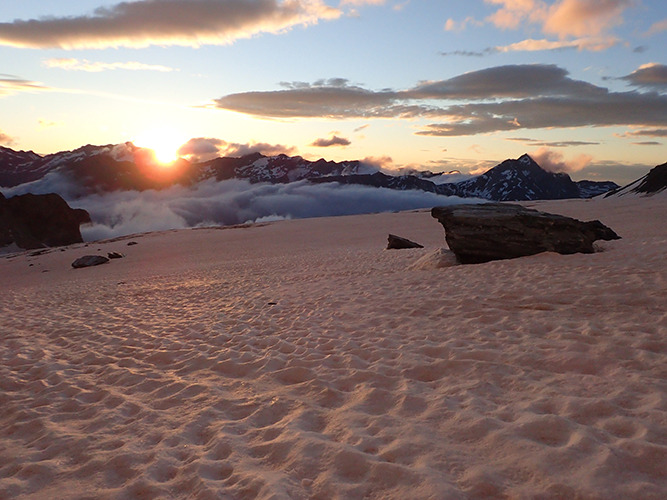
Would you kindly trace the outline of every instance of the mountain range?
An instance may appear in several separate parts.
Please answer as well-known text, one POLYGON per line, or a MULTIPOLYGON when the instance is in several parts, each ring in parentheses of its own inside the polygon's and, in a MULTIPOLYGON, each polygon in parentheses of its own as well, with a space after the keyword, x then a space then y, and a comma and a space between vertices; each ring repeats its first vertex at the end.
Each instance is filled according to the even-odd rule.
POLYGON ((389 174, 361 161, 334 162, 325 160, 309 161, 299 156, 250 154, 240 157, 223 157, 201 162, 180 159, 167 167, 157 167, 151 150, 137 147, 130 142, 122 144, 99 146, 88 145, 74 150, 41 156, 31 151, 17 151, 0 146, 0 187, 13 187, 57 174, 65 177, 70 185, 77 186, 78 196, 115 191, 161 189, 177 184, 189 186, 208 179, 220 181, 231 179, 244 179, 252 183, 282 184, 300 181, 315 183, 328 183, 353 184, 401 190, 419 190, 442 195, 481 198, 498 201, 514 201, 546 199, 587 198, 618 189, 618 185, 612 182, 574 181, 566 173, 554 173, 544 170, 527 153, 516 159, 508 159, 483 174, 454 182, 447 182, 451 175, 420 171, 398 175, 389 174))

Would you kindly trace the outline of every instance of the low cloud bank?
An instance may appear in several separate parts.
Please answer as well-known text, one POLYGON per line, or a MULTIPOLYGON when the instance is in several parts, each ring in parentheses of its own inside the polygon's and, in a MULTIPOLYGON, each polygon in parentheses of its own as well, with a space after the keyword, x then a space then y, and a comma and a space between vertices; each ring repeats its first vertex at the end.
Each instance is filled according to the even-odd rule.
POLYGON ((78 197, 71 197, 76 191, 62 176, 54 175, 36 182, 22 185, 5 191, 6 196, 31 192, 36 193, 59 192, 72 207, 86 209, 90 214, 94 224, 82 227, 83 239, 90 241, 143 232, 210 226, 231 225, 241 223, 284 219, 347 215, 417 209, 462 202, 460 198, 443 196, 416 190, 400 191, 381 188, 333 183, 314 184, 304 181, 286 184, 252 184, 244 180, 234 179, 220 182, 210 179, 192 187, 174 186, 164 190, 122 191, 78 197))

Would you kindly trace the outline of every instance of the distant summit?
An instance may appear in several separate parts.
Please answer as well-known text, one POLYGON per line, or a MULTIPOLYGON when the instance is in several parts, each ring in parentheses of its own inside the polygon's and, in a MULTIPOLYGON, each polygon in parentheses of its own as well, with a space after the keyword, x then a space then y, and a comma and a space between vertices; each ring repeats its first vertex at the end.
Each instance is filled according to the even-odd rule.
POLYGON ((298 156, 291 157, 286 155, 266 156, 256 153, 240 157, 224 157, 202 162, 192 162, 182 159, 167 168, 159 168, 151 164, 151 150, 136 147, 130 142, 117 145, 96 146, 88 145, 75 150, 41 156, 31 152, 17 152, 7 148, 0 148, 0 186, 11 187, 41 179, 50 174, 59 174, 67 179, 67 186, 75 192, 69 196, 83 196, 87 194, 124 190, 160 189, 177 184, 188 186, 207 180, 243 179, 253 183, 283 184, 297 182, 356 184, 398 190, 419 190, 442 195, 481 198, 497 201, 520 201, 544 199, 589 198, 619 187, 614 182, 574 181, 566 174, 549 172, 543 169, 526 153, 517 159, 508 159, 481 175, 456 182, 446 182, 446 177, 427 171, 393 175, 382 172, 373 166, 357 160, 338 162, 324 160, 310 161, 298 156))
MULTIPOLYGON (((516 159, 509 159, 476 178, 458 183, 459 190, 467 196, 476 197, 499 201, 518 201, 542 199, 553 199, 580 198, 582 194, 577 184, 567 174, 549 172, 541 168, 527 153, 516 159)), ((608 189, 606 185, 600 189, 608 189)))

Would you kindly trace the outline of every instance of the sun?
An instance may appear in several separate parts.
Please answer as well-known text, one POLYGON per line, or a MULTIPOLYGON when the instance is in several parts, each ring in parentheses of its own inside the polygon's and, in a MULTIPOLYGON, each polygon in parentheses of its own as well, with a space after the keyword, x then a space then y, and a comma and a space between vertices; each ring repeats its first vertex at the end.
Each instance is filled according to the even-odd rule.
POLYGON ((155 158, 157 162, 163 165, 167 165, 176 161, 179 157, 178 150, 185 141, 182 133, 177 130, 166 128, 155 128, 143 132, 140 136, 135 139, 134 144, 142 148, 151 149, 154 153, 155 158))

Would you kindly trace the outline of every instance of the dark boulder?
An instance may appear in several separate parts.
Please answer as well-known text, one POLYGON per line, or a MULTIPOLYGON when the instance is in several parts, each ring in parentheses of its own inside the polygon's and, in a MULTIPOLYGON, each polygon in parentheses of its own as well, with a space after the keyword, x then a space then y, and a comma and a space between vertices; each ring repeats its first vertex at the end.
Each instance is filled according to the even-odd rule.
POLYGON ((6 198, 0 194, 0 246, 15 243, 19 248, 30 249, 66 245, 83 242, 80 230, 80 224, 92 221, 87 211, 80 209, 72 209, 63 198, 55 193, 41 195, 27 194, 6 198))
POLYGON ((562 254, 590 253, 594 251, 593 242, 600 239, 611 240, 620 238, 615 232, 598 221, 583 222, 572 218, 526 208, 520 205, 499 203, 469 204, 433 208, 431 213, 444 227, 447 244, 461 263, 479 263, 493 260, 508 259, 550 251, 562 254))
POLYGON ((72 267, 76 269, 79 268, 89 267, 104 264, 110 261, 107 257, 96 255, 87 255, 82 257, 81 257, 72 262, 72 267))
POLYGON ((391 234, 388 234, 388 240, 387 249, 400 249, 419 248, 423 248, 423 246, 417 243, 405 238, 391 234))

